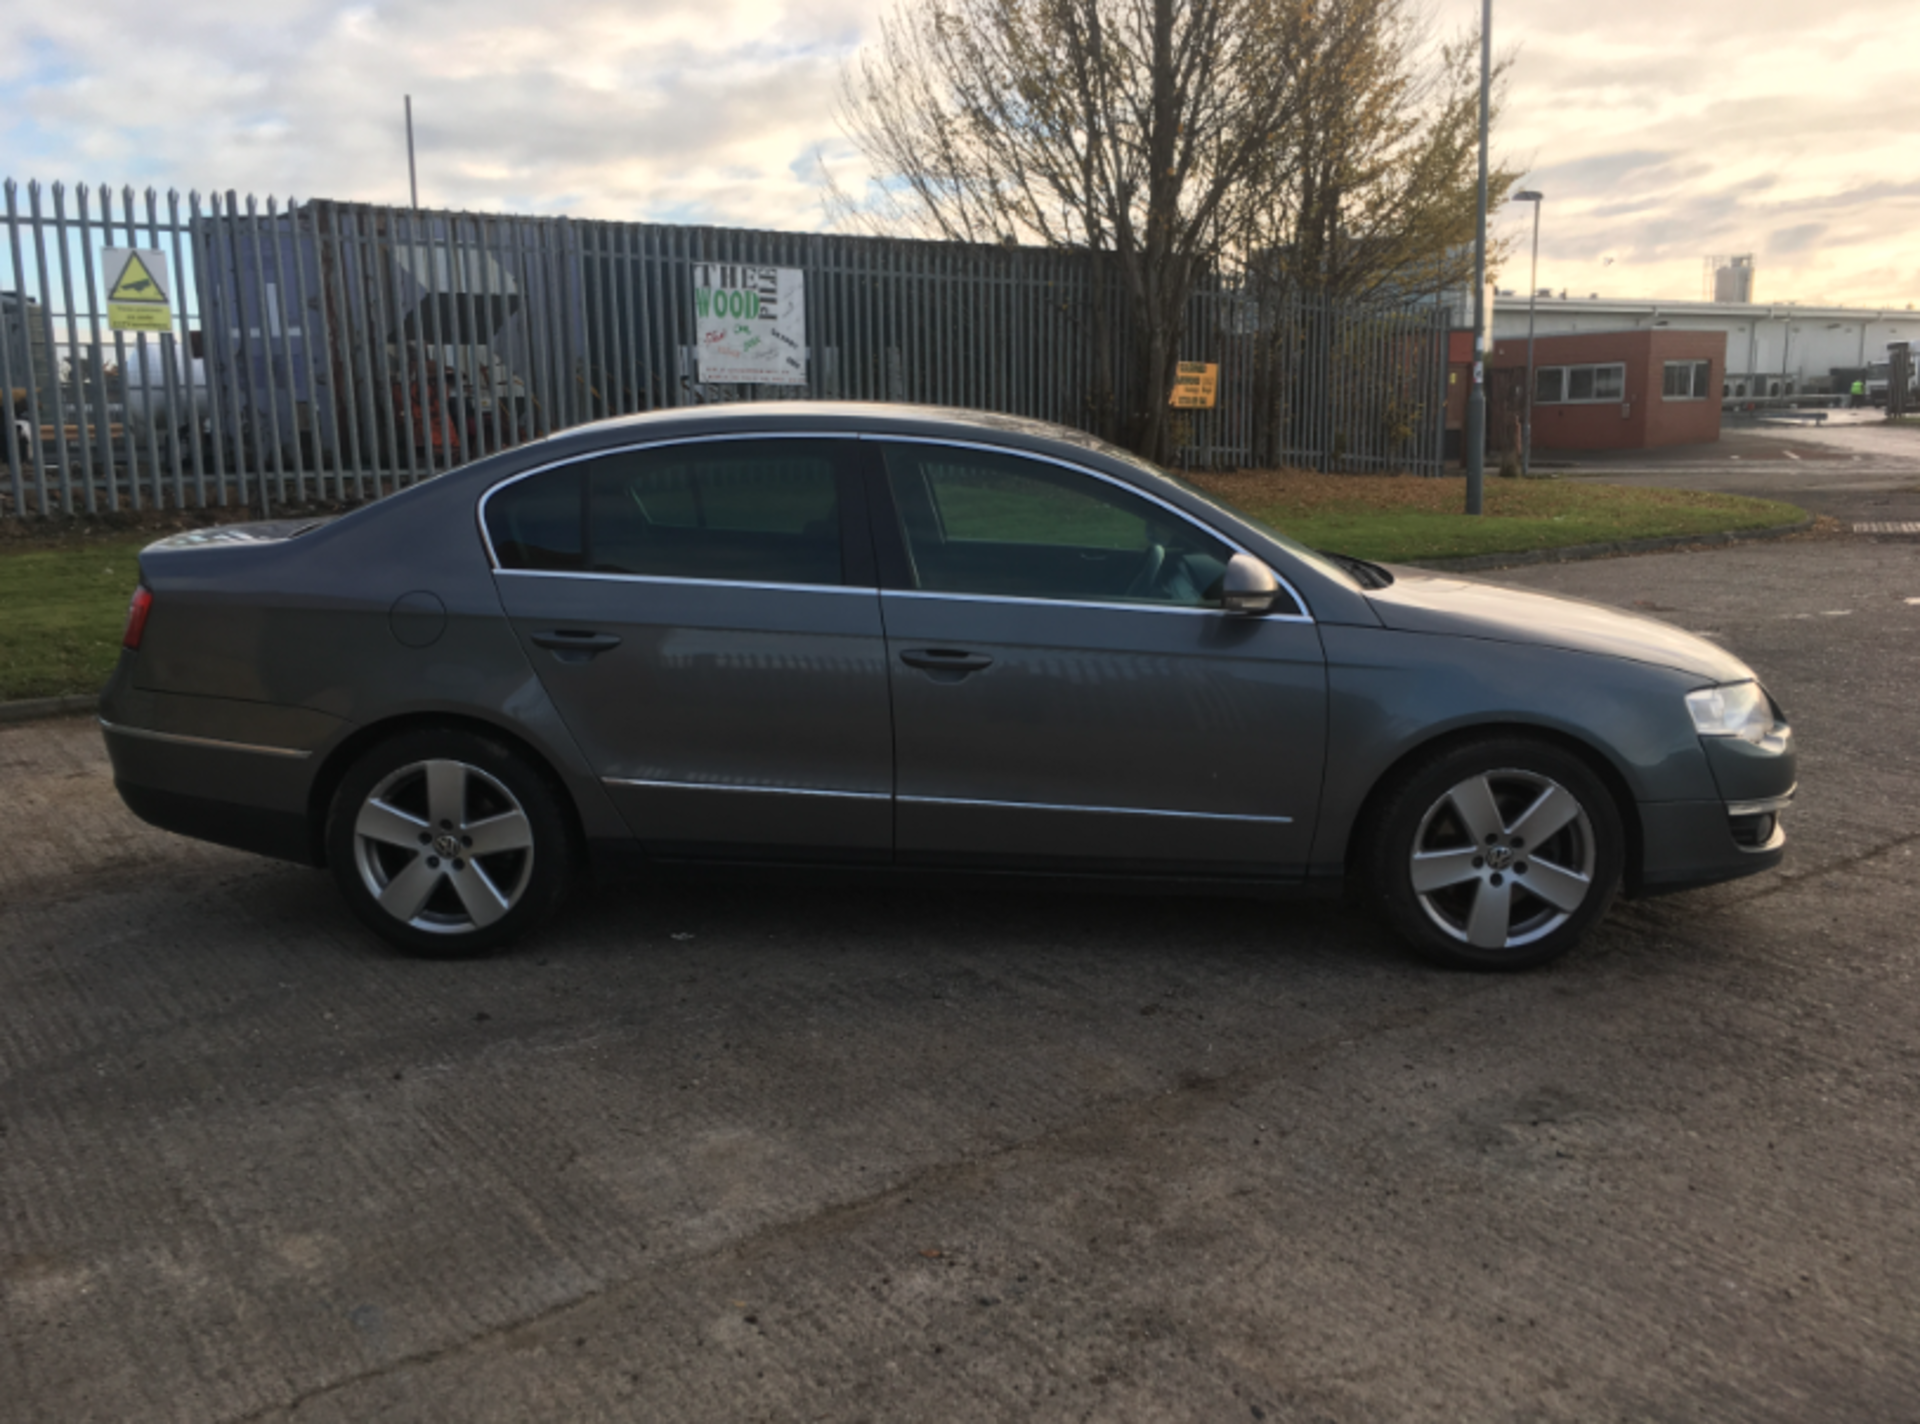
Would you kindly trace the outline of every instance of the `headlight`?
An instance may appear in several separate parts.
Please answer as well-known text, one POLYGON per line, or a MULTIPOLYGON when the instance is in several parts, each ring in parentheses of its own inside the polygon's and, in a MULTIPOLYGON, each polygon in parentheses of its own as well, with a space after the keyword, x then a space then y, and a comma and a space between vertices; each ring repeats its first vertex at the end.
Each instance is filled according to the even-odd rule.
POLYGON ((1705 736, 1736 737, 1767 750, 1781 750, 1785 744, 1785 725, 1776 725, 1770 700, 1754 681, 1696 690, 1686 696, 1686 703, 1698 734, 1705 736))

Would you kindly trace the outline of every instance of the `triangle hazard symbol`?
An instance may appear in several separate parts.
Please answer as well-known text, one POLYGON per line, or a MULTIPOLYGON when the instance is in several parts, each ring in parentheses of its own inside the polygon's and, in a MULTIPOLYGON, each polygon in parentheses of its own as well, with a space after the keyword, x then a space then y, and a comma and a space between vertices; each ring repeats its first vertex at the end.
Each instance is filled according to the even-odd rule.
POLYGON ((124 268, 108 295, 108 301, 165 304, 166 297, 137 252, 130 255, 124 268))

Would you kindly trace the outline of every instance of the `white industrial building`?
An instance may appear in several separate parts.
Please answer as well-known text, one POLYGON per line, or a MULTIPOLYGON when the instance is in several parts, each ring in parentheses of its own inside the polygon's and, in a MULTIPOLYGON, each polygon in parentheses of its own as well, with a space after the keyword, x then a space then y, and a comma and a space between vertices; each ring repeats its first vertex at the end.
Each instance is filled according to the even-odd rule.
MULTIPOLYGON (((1845 372, 1847 381, 1870 361, 1885 360, 1888 342, 1908 339, 1920 345, 1920 313, 1911 308, 1855 308, 1813 305, 1540 296, 1534 307, 1538 334, 1617 332, 1649 328, 1726 333, 1725 397, 1792 395, 1836 389, 1834 371, 1845 372)), ((1496 342, 1525 338, 1529 324, 1526 295, 1501 290, 1494 302, 1493 335, 1496 342)))

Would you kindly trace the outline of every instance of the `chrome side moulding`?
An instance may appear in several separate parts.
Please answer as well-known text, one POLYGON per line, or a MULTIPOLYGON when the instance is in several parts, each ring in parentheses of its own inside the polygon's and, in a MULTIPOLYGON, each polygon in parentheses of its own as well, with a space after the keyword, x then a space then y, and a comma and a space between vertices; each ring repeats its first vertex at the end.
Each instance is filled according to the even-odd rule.
POLYGON ((184 745, 294 759, 310 758, 313 750, 268 746, 138 728, 110 722, 103 718, 98 718, 99 725, 108 733, 171 744, 184 745))
POLYGON ((890 793, 853 791, 730 783, 695 782, 615 777, 602 777, 603 784, 633 788, 755 793, 824 798, 881 801, 892 800, 890 793))
POLYGON ((921 805, 955 805, 997 809, 1072 812, 1076 813, 1268 824, 1293 824, 1293 818, 1285 816, 1195 812, 1158 809, 1020 802, 978 799, 903 795, 897 798, 898 802, 921 805))

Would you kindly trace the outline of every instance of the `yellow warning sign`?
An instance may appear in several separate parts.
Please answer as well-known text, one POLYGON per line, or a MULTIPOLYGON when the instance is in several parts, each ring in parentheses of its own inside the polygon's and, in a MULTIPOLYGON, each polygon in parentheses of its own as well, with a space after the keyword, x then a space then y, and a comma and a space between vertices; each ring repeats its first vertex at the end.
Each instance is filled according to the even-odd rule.
POLYGON ((1177 408, 1215 408, 1219 365, 1210 363, 1178 362, 1170 404, 1177 408))
POLYGON ((107 285, 108 324, 112 330, 124 332, 168 332, 173 327, 165 252, 157 249, 129 249, 107 247, 102 252, 102 263, 107 285))

